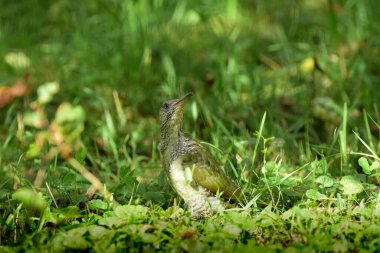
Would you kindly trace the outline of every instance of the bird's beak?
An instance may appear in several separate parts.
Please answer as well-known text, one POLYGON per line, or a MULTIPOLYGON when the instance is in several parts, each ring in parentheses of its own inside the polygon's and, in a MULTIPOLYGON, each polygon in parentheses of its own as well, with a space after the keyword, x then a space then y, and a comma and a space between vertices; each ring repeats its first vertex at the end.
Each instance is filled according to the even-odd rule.
POLYGON ((178 124, 179 127, 181 124, 184 111, 185 105, 189 98, 190 97, 192 96, 192 93, 189 93, 179 99, 173 104, 174 108, 174 113, 171 118, 173 121, 174 122, 178 124))
POLYGON ((191 91, 190 93, 187 94, 178 100, 175 104, 175 105, 179 104, 183 104, 181 103, 185 102, 193 95, 191 91))

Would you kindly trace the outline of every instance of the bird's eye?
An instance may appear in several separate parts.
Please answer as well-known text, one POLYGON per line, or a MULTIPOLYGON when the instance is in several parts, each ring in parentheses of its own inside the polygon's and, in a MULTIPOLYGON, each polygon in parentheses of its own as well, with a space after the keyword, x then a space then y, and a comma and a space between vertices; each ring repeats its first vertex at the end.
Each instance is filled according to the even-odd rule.
POLYGON ((168 109, 169 108, 169 104, 168 103, 164 103, 163 106, 164 109, 168 109))

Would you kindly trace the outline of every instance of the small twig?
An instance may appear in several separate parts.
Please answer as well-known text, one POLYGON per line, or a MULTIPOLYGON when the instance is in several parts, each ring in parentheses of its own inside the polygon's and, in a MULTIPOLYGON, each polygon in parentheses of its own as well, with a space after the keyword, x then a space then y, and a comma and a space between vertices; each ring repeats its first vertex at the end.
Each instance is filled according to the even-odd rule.
POLYGON ((34 186, 38 189, 42 188, 41 187, 42 182, 45 176, 46 172, 44 168, 40 168, 37 173, 37 175, 34 181, 34 186))
POLYGON ((95 186, 93 185, 92 185, 87 189, 86 196, 88 200, 92 199, 94 195, 97 190, 95 186))
POLYGON ((123 111, 121 102, 117 91, 114 90, 113 93, 114 100, 116 109, 117 110, 117 114, 121 123, 122 128, 125 125, 126 121, 126 117, 123 111))
POLYGON ((115 200, 114 200, 113 196, 103 185, 98 178, 93 175, 93 174, 80 164, 77 160, 73 158, 68 158, 68 163, 80 173, 91 183, 93 187, 103 195, 106 200, 106 201, 110 203, 112 207, 116 207, 120 204, 115 200))

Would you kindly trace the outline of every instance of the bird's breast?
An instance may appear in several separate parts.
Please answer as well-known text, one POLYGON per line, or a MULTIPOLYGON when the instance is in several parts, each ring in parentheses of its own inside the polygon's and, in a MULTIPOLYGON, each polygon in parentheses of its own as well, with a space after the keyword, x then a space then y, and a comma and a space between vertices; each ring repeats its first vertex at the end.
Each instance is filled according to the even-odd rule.
POLYGON ((173 183, 173 185, 178 185, 174 188, 180 187, 182 188, 187 182, 185 175, 185 173, 182 162, 182 158, 177 158, 171 163, 169 173, 170 171, 170 177, 173 183))
POLYGON ((176 159, 170 164, 169 175, 170 173, 170 178, 175 189, 183 199, 187 202, 200 201, 206 197, 207 193, 204 189, 200 189, 203 187, 198 186, 197 189, 194 188, 191 181, 187 175, 186 177, 185 169, 183 166, 181 157, 180 157, 176 159))
POLYGON ((221 201, 214 197, 210 195, 206 189, 192 181, 186 173, 186 169, 183 164, 182 157, 178 157, 170 164, 169 171, 169 176, 173 186, 177 192, 184 200, 189 207, 192 215, 196 216, 197 214, 204 213, 210 213, 210 212, 223 210, 223 205, 221 201))

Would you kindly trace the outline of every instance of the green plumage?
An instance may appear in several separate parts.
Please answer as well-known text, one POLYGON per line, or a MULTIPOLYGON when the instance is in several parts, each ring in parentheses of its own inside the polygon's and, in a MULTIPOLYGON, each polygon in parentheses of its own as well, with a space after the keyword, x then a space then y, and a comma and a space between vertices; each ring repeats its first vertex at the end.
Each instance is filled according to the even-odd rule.
POLYGON ((160 110, 161 138, 159 146, 163 166, 173 187, 184 200, 188 206, 191 212, 193 217, 197 217, 211 214, 224 207, 215 197, 218 192, 223 198, 228 200, 233 199, 237 199, 241 193, 240 190, 228 176, 224 172, 208 150, 198 142, 186 136, 182 133, 181 128, 183 117, 184 107, 191 93, 182 98, 166 101, 162 106, 160 110), (189 170, 191 172, 191 176, 186 175, 189 170))
POLYGON ((219 165, 215 160, 209 151, 198 142, 189 139, 188 142, 192 144, 193 150, 190 151, 183 155, 183 166, 193 168, 193 172, 192 176, 196 184, 200 185, 208 190, 212 193, 222 193, 222 197, 228 199, 236 199, 240 193, 240 190, 224 172, 219 165))

